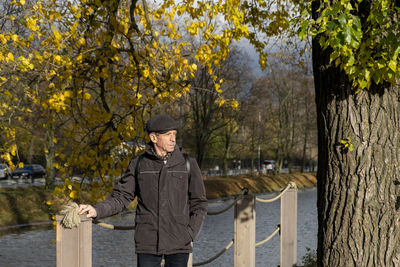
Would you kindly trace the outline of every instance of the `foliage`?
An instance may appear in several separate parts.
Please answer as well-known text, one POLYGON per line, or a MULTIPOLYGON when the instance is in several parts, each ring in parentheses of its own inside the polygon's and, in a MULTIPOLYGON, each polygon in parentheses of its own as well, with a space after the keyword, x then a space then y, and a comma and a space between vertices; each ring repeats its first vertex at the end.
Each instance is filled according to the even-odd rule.
MULTIPOLYGON (((215 85, 214 90, 218 93, 222 92, 211 64, 216 65, 228 55, 230 41, 246 33, 246 27, 242 25, 236 29, 218 28, 216 22, 207 24, 203 22, 203 18, 212 18, 224 13, 239 22, 234 10, 220 7, 214 8, 209 3, 199 4, 195 9, 192 2, 175 3, 167 0, 158 6, 150 7, 145 2, 117 1, 102 2, 98 1, 55 1, 12 1, 11 5, 18 9, 17 16, 9 14, 2 17, 5 26, 0 33, 1 90, 0 95, 2 102, 0 114, 8 119, 1 123, 2 133, 7 137, 3 146, 2 158, 13 168, 18 151, 15 118, 14 111, 19 110, 23 113, 29 113, 33 108, 44 119, 40 126, 43 130, 44 150, 45 154, 53 154, 56 160, 50 168, 55 167, 66 178, 71 177, 74 170, 96 177, 100 177, 103 183, 107 183, 107 176, 114 177, 119 175, 122 168, 114 165, 112 150, 123 141, 143 137, 143 121, 147 107, 178 98, 190 90, 190 79, 194 78, 198 65, 203 66, 212 77, 215 85), (184 19, 184 31, 203 40, 201 46, 193 47, 181 37, 182 26, 176 15, 184 19), (20 105, 16 94, 24 95, 24 103, 20 105), (21 34, 13 31, 22 28, 21 34)), ((130 157, 126 157, 119 165, 126 166, 130 157)), ((66 182, 65 188, 74 187, 66 182)), ((79 193, 73 188, 71 192, 79 193)))
POLYGON ((29 140, 37 139, 46 157, 46 166, 50 174, 48 185, 54 183, 54 168, 65 180, 61 190, 71 198, 78 197, 80 185, 73 182, 73 175, 77 173, 89 181, 94 189, 98 186, 110 189, 115 179, 127 165, 130 157, 139 147, 126 146, 124 142, 134 140, 137 146, 144 139, 143 122, 157 105, 177 100, 196 88, 191 88, 194 78, 203 70, 211 78, 206 88, 218 96, 218 106, 227 104, 236 109, 239 102, 222 96, 224 86, 219 71, 221 64, 229 55, 231 43, 246 37, 260 54, 260 66, 265 66, 268 53, 265 49, 267 45, 266 36, 278 35, 290 29, 288 18, 292 4, 288 1, 267 2, 262 0, 252 2, 233 0, 216 2, 187 0, 180 2, 166 0, 151 6, 144 1, 114 0, 107 1, 87 0, 75 1, 49 0, 11 0, 3 4, 4 13, 1 17, 0 44, 0 128, 2 137, 1 156, 13 169, 21 159, 18 152, 23 135, 29 140), (121 146, 129 151, 128 155, 121 156, 118 151, 121 146), (18 123, 32 120, 34 125, 18 123))
POLYGON ((344 0, 346 1, 321 1, 318 7, 315 1, 314 8, 319 15, 309 20, 311 12, 311 1, 304 7, 301 18, 295 22, 301 24, 298 31, 299 35, 302 39, 306 39, 309 33, 311 37, 318 37, 317 40, 323 49, 332 49, 330 55, 330 62, 345 72, 357 91, 370 88, 372 84, 381 84, 387 82, 394 84, 400 77, 400 62, 398 56, 400 52, 399 35, 400 26, 399 21, 399 14, 400 8, 395 1, 378 0, 369 2, 360 0, 354 1, 344 0))
POLYGON ((307 247, 307 249, 306 247, 307 253, 303 256, 302 257, 302 263, 304 267, 312 267, 317 266, 317 258, 316 251, 311 251, 311 249, 307 247))

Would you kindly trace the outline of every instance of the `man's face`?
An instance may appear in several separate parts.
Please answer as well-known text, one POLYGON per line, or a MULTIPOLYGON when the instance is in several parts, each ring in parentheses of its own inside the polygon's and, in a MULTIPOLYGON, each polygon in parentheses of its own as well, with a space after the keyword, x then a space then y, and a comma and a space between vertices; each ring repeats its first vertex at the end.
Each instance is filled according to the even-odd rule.
POLYGON ((175 130, 171 130, 165 133, 152 133, 150 134, 150 138, 154 145, 155 150, 159 156, 164 156, 169 152, 173 152, 176 144, 176 139, 177 131, 175 130))

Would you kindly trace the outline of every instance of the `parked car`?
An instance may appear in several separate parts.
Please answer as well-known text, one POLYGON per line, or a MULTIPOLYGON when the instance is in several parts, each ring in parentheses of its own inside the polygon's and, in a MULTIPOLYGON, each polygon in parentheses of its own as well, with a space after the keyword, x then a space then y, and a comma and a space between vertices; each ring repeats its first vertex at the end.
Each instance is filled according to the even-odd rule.
POLYGON ((8 179, 12 177, 12 173, 10 168, 5 164, 0 164, 0 179, 8 179))
POLYGON ((46 171, 43 166, 36 164, 27 164, 29 165, 24 165, 24 167, 22 168, 18 168, 12 172, 12 177, 15 178, 20 178, 31 179, 31 180, 33 183, 35 178, 40 178, 46 175, 46 171))
POLYGON ((275 160, 264 160, 262 168, 265 169, 267 173, 273 173, 273 172, 275 168, 275 160))

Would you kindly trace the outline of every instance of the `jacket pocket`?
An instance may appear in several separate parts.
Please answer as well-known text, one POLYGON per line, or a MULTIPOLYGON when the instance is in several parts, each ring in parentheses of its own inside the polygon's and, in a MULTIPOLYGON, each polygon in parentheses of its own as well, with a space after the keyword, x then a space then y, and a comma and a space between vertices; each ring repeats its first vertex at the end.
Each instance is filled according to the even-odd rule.
POLYGON ((148 214, 137 214, 135 219, 136 223, 135 236, 135 244, 137 248, 137 249, 142 250, 140 249, 155 248, 157 245, 157 230, 152 215, 148 214))
POLYGON ((173 184, 173 185, 175 188, 176 189, 181 190, 185 189, 187 192, 188 182, 187 184, 188 178, 187 173, 185 172, 172 172, 173 184))
POLYGON ((188 216, 180 215, 174 215, 175 223, 176 221, 178 228, 181 230, 178 232, 183 233, 184 238, 183 238, 184 243, 187 244, 187 243, 192 241, 192 238, 189 232, 188 227, 188 216))
POLYGON ((152 224, 152 218, 151 214, 137 214, 135 218, 136 224, 140 224, 145 223, 152 224))

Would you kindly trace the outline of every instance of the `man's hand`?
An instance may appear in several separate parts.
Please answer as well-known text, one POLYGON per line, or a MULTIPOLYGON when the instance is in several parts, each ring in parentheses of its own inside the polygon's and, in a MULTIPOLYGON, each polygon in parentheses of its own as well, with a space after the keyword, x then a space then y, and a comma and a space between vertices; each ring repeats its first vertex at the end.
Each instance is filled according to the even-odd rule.
POLYGON ((97 213, 94 207, 90 205, 85 205, 81 204, 79 207, 79 214, 82 214, 87 213, 87 218, 93 218, 97 217, 97 213))

